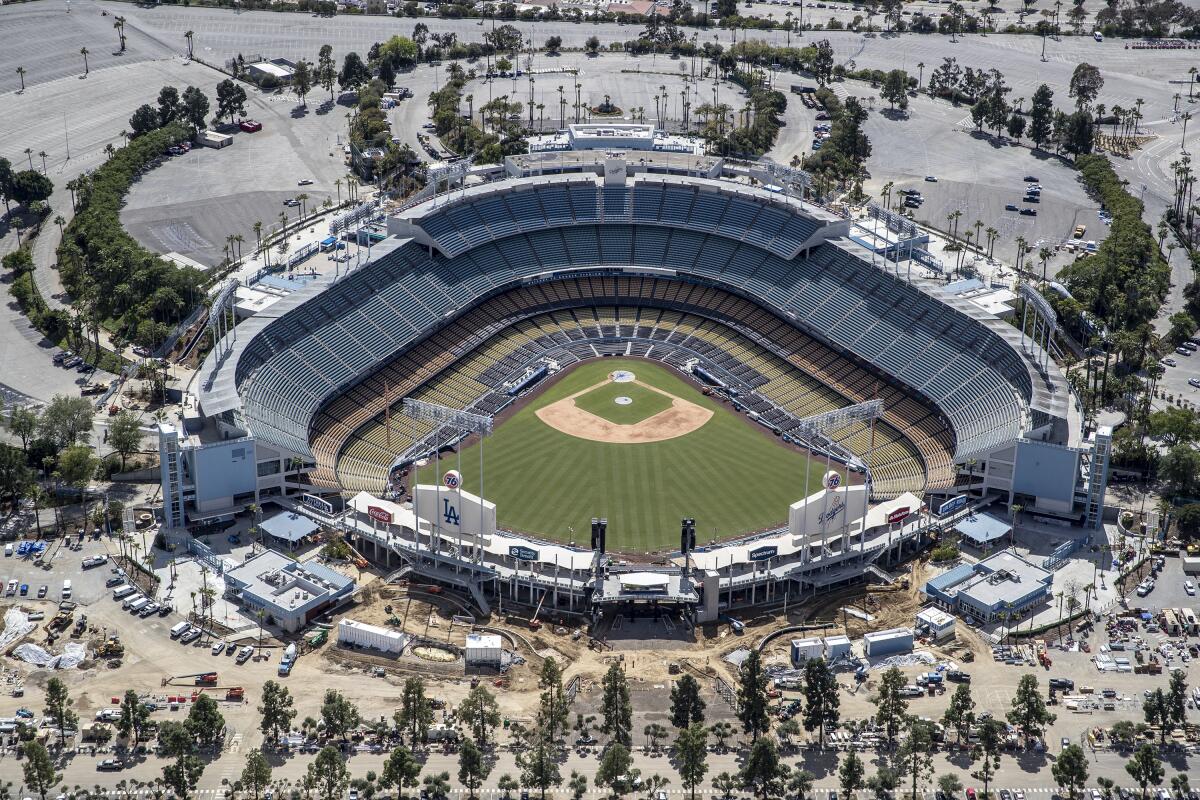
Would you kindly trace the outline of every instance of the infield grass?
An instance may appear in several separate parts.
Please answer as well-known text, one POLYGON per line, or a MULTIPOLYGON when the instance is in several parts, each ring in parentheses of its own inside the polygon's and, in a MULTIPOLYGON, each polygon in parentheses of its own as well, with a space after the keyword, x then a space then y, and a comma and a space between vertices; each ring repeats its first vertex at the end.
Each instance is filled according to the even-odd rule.
POLYGON ((615 383, 610 381, 572 400, 576 407, 619 425, 631 425, 653 416, 671 407, 673 398, 633 382, 615 383), (627 405, 621 405, 616 402, 617 397, 627 396, 632 402, 627 405))
MULTIPOLYGON (((583 363, 504 422, 484 444, 485 483, 482 495, 495 503, 500 526, 586 547, 592 516, 608 518, 608 549, 636 553, 678 548, 680 518, 694 517, 699 544, 785 523, 789 504, 819 489, 823 464, 812 465, 808 488, 804 486, 807 456, 780 444, 701 392, 672 370, 643 360, 597 359, 583 363), (687 435, 657 443, 611 444, 583 440, 554 430, 536 417, 535 410, 596 384, 617 368, 632 371, 639 380, 716 412, 706 424, 687 435)), ((480 493, 478 444, 441 461, 442 470, 460 468, 467 491, 480 493)), ((427 484, 436 478, 432 465, 420 471, 419 480, 427 484)), ((616 394, 632 395, 626 382, 616 394)))

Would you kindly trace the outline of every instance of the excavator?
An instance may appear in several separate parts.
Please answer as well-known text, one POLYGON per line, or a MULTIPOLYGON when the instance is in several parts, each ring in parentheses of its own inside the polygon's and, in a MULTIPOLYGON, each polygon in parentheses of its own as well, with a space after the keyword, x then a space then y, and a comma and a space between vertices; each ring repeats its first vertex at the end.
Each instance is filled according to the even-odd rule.
POLYGON ((96 647, 95 654, 96 658, 119 658, 123 656, 124 648, 117 635, 112 635, 96 647))

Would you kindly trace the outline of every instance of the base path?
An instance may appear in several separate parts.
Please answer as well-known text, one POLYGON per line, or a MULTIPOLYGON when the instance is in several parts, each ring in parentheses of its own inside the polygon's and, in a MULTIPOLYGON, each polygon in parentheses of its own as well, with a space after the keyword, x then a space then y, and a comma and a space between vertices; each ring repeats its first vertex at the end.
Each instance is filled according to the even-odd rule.
POLYGON ((543 423, 565 434, 591 441, 622 444, 652 443, 680 437, 697 430, 709 421, 715 412, 638 380, 631 381, 644 388, 671 398, 673 406, 634 424, 616 424, 577 407, 573 398, 583 395, 609 383, 612 379, 607 379, 535 411, 536 415, 543 423))

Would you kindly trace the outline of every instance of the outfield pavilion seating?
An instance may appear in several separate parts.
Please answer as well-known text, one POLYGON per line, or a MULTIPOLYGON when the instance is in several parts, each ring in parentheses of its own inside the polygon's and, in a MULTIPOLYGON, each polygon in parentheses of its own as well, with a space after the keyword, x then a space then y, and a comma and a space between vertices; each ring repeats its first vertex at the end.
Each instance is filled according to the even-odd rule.
MULTIPOLYGON (((618 202, 622 190, 571 176, 562 180, 515 180, 496 185, 511 189, 487 201, 502 203, 513 221, 511 230, 500 214, 493 222, 469 190, 462 203, 442 197, 435 211, 423 205, 419 223, 429 236, 447 241, 432 249, 413 240, 395 243, 385 255, 337 282, 306 288, 288 313, 264 323, 238 343, 229 367, 207 363, 205 371, 232 370, 243 422, 258 438, 298 453, 310 454, 310 428, 315 414, 328 402, 346 393, 397 356, 457 319, 466 319, 480 300, 525 281, 566 269, 643 267, 671 270, 684 279, 674 283, 693 295, 699 282, 725 288, 777 312, 775 330, 807 336, 859 366, 873 365, 884 388, 902 400, 907 387, 933 402, 953 425, 954 457, 961 461, 1015 438, 1023 429, 1038 375, 992 320, 982 321, 927 290, 864 262, 865 252, 845 240, 822 241, 791 260, 781 255, 810 240, 784 220, 778 231, 765 222, 777 212, 803 220, 805 216, 738 188, 681 179, 633 182, 624 189, 628 201, 618 202), (464 243, 454 246, 449 230, 464 243)), ((440 365, 430 362, 421 366, 432 378, 440 365)), ((798 367, 803 359, 797 350, 786 357, 798 367)))
MULTIPOLYGON (((885 399, 884 424, 876 427, 874 461, 877 495, 889 496, 902 491, 945 486, 951 482, 952 435, 938 414, 745 298, 712 287, 653 277, 588 275, 530 284, 493 297, 328 405, 315 419, 311 438, 318 467, 311 477, 320 484, 378 491, 390 464, 417 439, 432 438, 433 428, 418 426, 382 410, 412 392, 424 400, 433 371, 462 372, 469 381, 465 395, 435 402, 492 414, 506 398, 495 390, 534 360, 565 349, 562 364, 607 352, 658 359, 680 369, 689 357, 700 357, 706 367, 720 372, 741 389, 739 401, 785 432, 801 418, 876 397, 885 399)), ((865 456, 872 442, 869 430, 861 428, 832 435, 854 452, 865 456)))

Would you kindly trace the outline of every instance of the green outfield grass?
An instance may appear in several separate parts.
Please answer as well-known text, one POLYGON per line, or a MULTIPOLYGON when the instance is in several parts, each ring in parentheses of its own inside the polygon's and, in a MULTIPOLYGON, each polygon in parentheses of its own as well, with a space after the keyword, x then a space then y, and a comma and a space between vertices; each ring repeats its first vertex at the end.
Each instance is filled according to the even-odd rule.
MULTIPOLYGON (((500 526, 587 546, 591 516, 608 517, 609 549, 640 552, 678 548, 680 518, 696 518, 698 542, 724 538, 786 522, 788 505, 819 488, 823 464, 812 465, 809 487, 804 487, 806 456, 771 440, 668 368, 638 360, 599 359, 582 364, 498 427, 485 444, 485 497, 496 503, 500 526), (705 425, 690 434, 672 440, 642 444, 609 444, 589 441, 563 434, 542 423, 534 411, 599 382, 616 369, 629 369, 641 381, 717 412, 705 425)), ((477 445, 440 462, 443 470, 460 465, 467 491, 479 493, 479 455, 477 445)), ((630 388, 668 399, 627 383, 608 399, 612 409, 635 408, 641 405, 630 388), (610 399, 622 393, 635 398, 633 406, 617 407, 610 399)), ((422 483, 435 479, 432 465, 419 473, 422 483)))
POLYGON ((632 382, 616 383, 610 382, 572 400, 577 407, 615 424, 624 425, 631 425, 658 414, 671 406, 672 398, 632 382), (632 402, 627 405, 616 404, 616 397, 627 396, 632 402))

